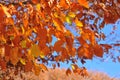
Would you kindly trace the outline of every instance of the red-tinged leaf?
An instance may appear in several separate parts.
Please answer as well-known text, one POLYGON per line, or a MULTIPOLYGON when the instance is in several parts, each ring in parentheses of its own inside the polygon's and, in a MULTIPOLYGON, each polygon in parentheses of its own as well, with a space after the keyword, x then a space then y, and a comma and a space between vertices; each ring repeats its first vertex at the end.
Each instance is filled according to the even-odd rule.
POLYGON ((68 52, 69 55, 74 57, 76 54, 76 48, 72 47, 73 48, 69 49, 69 54, 68 52))
POLYGON ((4 60, 0 58, 0 66, 3 71, 4 71, 8 68, 6 68, 7 66, 5 60, 4 60))
POLYGON ((0 5, 0 21, 3 21, 5 14, 2 7, 0 5))
POLYGON ((103 52, 104 54, 103 47, 102 49, 101 45, 96 44, 93 48, 94 50, 94 54, 99 57, 103 57, 103 52))
POLYGON ((58 52, 62 51, 62 48, 61 48, 64 43, 62 40, 58 40, 54 45, 54 47, 53 47, 56 52, 58 52))
POLYGON ((72 73, 70 69, 69 68, 66 70, 66 74, 67 76, 71 74, 72 73))
POLYGON ((33 65, 33 63, 32 62, 28 60, 25 65, 24 68, 25 68, 25 72, 27 72, 32 71, 33 65))
POLYGON ((37 34, 38 34, 37 37, 39 37, 40 40, 45 40, 46 42, 47 36, 47 30, 44 28, 38 27, 40 28, 36 28, 37 34))
POLYGON ((77 38, 81 45, 84 45, 86 42, 81 36, 77 38))
POLYGON ((66 39, 67 47, 71 49, 73 46, 73 38, 68 36, 67 38, 66 36, 66 39))
POLYGON ((66 48, 62 48, 61 55, 62 56, 61 59, 63 62, 67 59, 69 59, 68 50, 67 52, 66 48))

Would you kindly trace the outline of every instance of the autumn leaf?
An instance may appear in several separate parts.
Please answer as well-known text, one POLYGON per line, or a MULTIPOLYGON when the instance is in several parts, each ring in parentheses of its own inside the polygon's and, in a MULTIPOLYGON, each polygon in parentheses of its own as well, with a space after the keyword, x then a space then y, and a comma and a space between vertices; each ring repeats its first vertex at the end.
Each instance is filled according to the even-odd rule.
POLYGON ((61 48, 64 42, 62 40, 58 40, 54 45, 54 50, 57 52, 61 51, 63 49, 61 48))
POLYGON ((67 76, 71 74, 72 73, 70 69, 69 68, 66 70, 66 74, 67 76))
POLYGON ((37 77, 40 73, 40 66, 38 64, 34 64, 34 72, 36 76, 37 74, 37 77))
POLYGON ((74 70, 78 68, 79 67, 75 64, 72 64, 71 66, 73 71, 74 70))
POLYGON ((3 71, 5 71, 7 68, 5 60, 4 60, 0 58, 0 66, 3 71))
POLYGON ((43 64, 39 64, 41 69, 44 71, 48 71, 47 67, 43 64))
POLYGON ((20 58, 20 62, 24 65, 26 65, 26 63, 25 59, 20 58))
POLYGON ((0 21, 3 21, 5 13, 2 7, 0 5, 0 13, 1 17, 0 15, 0 21))
POLYGON ((83 23, 82 22, 77 19, 79 18, 75 18, 75 22, 76 26, 81 27, 83 27, 83 23))
POLYGON ((39 57, 44 58, 44 53, 40 50, 38 45, 34 44, 30 49, 31 54, 35 57, 41 56, 39 57))
POLYGON ((78 3, 83 6, 87 8, 89 8, 89 4, 87 0, 78 0, 78 3))
POLYGON ((69 7, 68 2, 67 4, 66 0, 60 0, 60 6, 64 8, 64 9, 68 9, 69 7))
POLYGON ((33 63, 29 60, 28 60, 25 65, 24 68, 25 68, 25 72, 32 71, 33 65, 33 63))
POLYGON ((5 14, 8 18, 11 17, 10 13, 8 11, 9 9, 5 6, 1 4, 0 5, 2 8, 5 14))
POLYGON ((67 16, 65 18, 67 23, 71 25, 72 25, 72 22, 71 17, 67 16))
POLYGON ((103 52, 104 54, 103 49, 100 45, 96 44, 97 45, 93 46, 94 50, 94 54, 99 57, 103 57, 103 52))
POLYGON ((63 24, 59 18, 55 18, 54 17, 53 22, 56 27, 56 29, 62 31, 63 30, 62 25, 63 27, 63 24))
POLYGON ((12 48, 10 52, 10 60, 13 65, 16 65, 19 60, 18 53, 18 47, 14 47, 16 48, 12 48))

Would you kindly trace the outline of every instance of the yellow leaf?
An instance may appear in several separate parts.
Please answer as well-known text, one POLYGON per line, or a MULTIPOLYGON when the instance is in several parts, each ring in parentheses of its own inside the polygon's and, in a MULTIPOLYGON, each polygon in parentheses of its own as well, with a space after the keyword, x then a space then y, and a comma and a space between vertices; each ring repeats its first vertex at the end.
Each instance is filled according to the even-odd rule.
POLYGON ((44 58, 45 56, 43 52, 44 51, 41 51, 39 56, 41 57, 39 58, 44 58))
POLYGON ((78 3, 83 6, 87 8, 89 8, 89 4, 87 0, 78 0, 78 3))
POLYGON ((38 46, 38 45, 35 44, 30 48, 31 54, 35 57, 41 56, 39 57, 44 58, 45 56, 42 50, 41 52, 38 46))
POLYGON ((38 57, 40 53, 40 49, 39 49, 38 45, 34 44, 30 49, 31 53, 34 57, 38 57))
POLYGON ((26 40, 24 40, 20 42, 20 44, 22 48, 26 48, 26 40))
POLYGON ((65 18, 67 23, 71 25, 72 24, 71 17, 67 16, 65 18))
POLYGON ((22 32, 23 35, 25 32, 23 25, 21 28, 22 32))
POLYGON ((79 67, 75 64, 72 64, 71 66, 73 70, 77 69, 79 67))
POLYGON ((61 20, 57 18, 55 18, 54 17, 53 22, 56 27, 56 29, 62 31, 62 28, 63 24, 61 20))
POLYGON ((26 65, 25 59, 20 58, 20 62, 24 65, 26 65))
POLYGON ((69 17, 74 18, 76 16, 75 13, 71 12, 69 12, 68 15, 69 17))
POLYGON ((40 4, 36 4, 36 9, 39 11, 41 7, 41 5, 40 4))
POLYGON ((83 23, 82 22, 77 19, 79 18, 75 18, 75 20, 76 26, 81 27, 83 27, 83 23))
POLYGON ((57 18, 59 17, 58 13, 56 11, 53 15, 57 18))

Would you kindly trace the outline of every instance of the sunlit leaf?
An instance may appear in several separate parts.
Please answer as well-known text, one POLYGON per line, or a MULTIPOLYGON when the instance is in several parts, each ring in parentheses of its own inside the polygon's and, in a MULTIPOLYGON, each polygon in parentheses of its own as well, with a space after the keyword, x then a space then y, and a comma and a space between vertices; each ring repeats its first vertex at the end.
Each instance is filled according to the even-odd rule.
POLYGON ((68 15, 69 17, 73 18, 77 15, 73 12, 69 12, 68 15))
POLYGON ((22 48, 26 48, 26 42, 27 44, 26 40, 24 40, 20 42, 20 44, 22 48))
POLYGON ((36 4, 36 7, 38 11, 40 10, 41 6, 40 4, 36 4))
POLYGON ((60 0, 60 6, 66 9, 70 8, 69 7, 68 2, 67 4, 66 0, 60 0))
POLYGON ((89 8, 89 4, 87 0, 78 0, 78 3, 83 6, 87 8, 89 8))
POLYGON ((20 58, 20 62, 24 65, 26 65, 26 63, 25 59, 20 58))
POLYGON ((75 22, 76 26, 81 27, 83 27, 83 23, 82 22, 77 19, 79 18, 75 18, 75 22))
POLYGON ((1 4, 0 5, 2 8, 7 17, 11 17, 10 13, 8 11, 9 9, 5 6, 1 4))
POLYGON ((63 24, 60 19, 56 18, 52 20, 54 21, 53 22, 56 27, 56 29, 62 31, 62 28, 63 24))
POLYGON ((67 23, 71 25, 72 23, 71 17, 67 16, 65 18, 67 23))
POLYGON ((78 68, 79 67, 75 64, 72 64, 71 66, 73 71, 74 70, 78 68))

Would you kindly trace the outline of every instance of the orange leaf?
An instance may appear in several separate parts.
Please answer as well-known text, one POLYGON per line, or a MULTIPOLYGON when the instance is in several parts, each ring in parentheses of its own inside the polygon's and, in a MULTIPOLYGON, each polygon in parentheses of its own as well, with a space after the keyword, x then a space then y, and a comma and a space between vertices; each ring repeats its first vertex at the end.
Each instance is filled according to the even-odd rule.
POLYGON ((54 49, 57 53, 58 52, 62 51, 61 45, 62 46, 64 42, 62 40, 58 40, 54 45, 54 49))
POLYGON ((71 75, 71 70, 68 68, 66 71, 66 72, 67 77, 70 73, 71 75))
POLYGON ((12 48, 10 52, 10 60, 13 65, 16 65, 19 60, 18 53, 18 47, 14 47, 16 48, 12 48))
POLYGON ((37 74, 37 77, 40 73, 40 66, 36 64, 34 66, 34 70, 36 76, 37 74))
POLYGON ((89 4, 87 0, 78 0, 78 3, 83 6, 87 8, 89 8, 89 4))
POLYGON ((40 68, 44 71, 48 71, 47 67, 43 64, 40 64, 40 68))
POLYGON ((66 1, 67 0, 60 0, 60 6, 66 9, 70 8, 69 7, 69 6, 66 1))
POLYGON ((103 57, 103 52, 104 54, 103 49, 101 46, 101 45, 96 44, 93 48, 94 48, 94 54, 99 57, 103 57))

